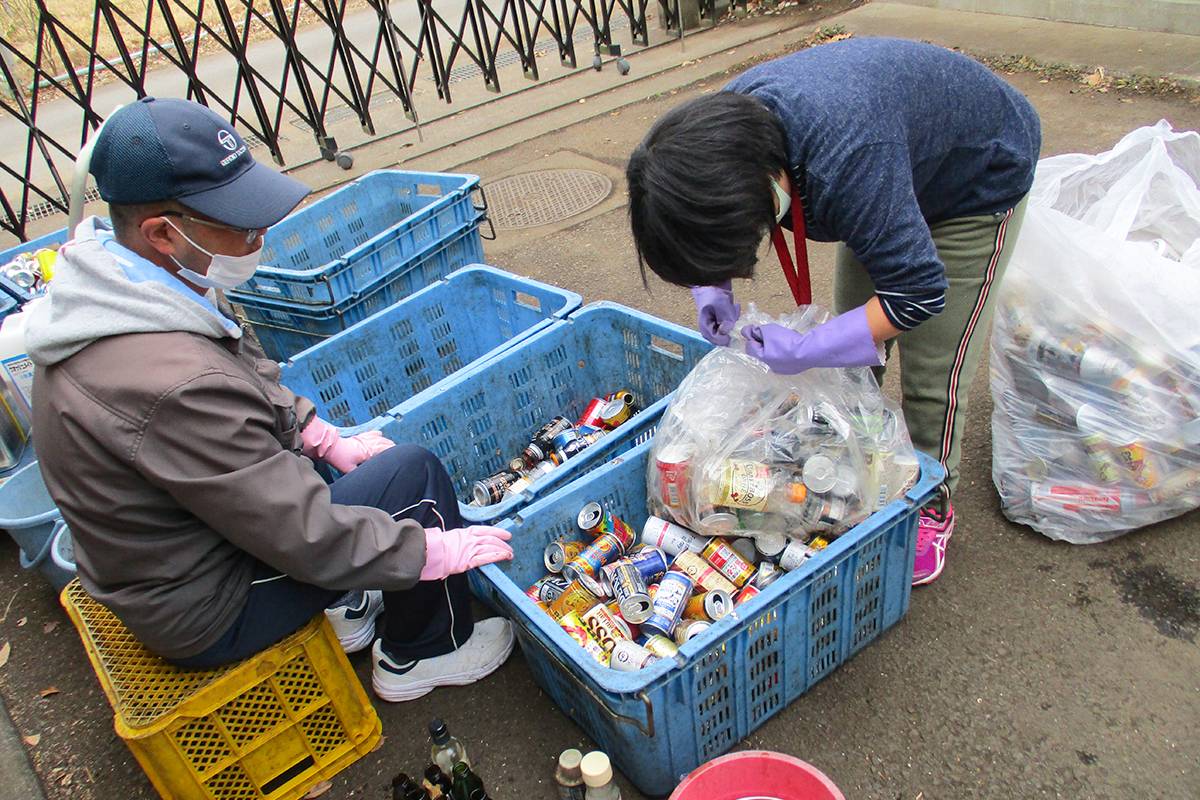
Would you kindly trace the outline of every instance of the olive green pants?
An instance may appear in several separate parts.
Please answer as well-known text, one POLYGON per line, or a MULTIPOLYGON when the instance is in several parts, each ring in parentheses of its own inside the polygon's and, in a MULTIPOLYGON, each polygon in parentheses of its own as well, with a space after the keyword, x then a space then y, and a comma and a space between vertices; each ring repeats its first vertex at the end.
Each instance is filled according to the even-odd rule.
MULTIPOLYGON (((943 312, 886 343, 889 360, 894 343, 899 345, 903 410, 915 448, 940 461, 946 470, 945 497, 954 491, 958 481, 963 429, 968 412, 970 386, 983 356, 986 334, 990 329, 997 288, 1009 261, 1024 216, 1026 200, 1022 199, 1014 208, 1002 213, 957 218, 933 224, 930 230, 949 283, 943 312)), ((875 294, 869 273, 845 245, 838 247, 835 277, 835 306, 838 314, 864 304, 875 294)), ((882 367, 876 374, 882 383, 882 367)))

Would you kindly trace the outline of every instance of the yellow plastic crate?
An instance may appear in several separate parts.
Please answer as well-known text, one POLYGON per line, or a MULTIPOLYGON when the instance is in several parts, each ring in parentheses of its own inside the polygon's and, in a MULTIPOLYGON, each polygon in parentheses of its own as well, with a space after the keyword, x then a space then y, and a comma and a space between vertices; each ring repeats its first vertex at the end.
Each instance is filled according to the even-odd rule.
POLYGON ((76 579, 63 590, 60 599, 79 632, 95 672, 112 707, 116 732, 124 741, 162 797, 174 800, 289 800, 302 797, 315 783, 334 775, 375 748, 381 737, 381 723, 324 615, 272 647, 240 663, 210 671, 176 668, 145 649, 109 610, 92 599, 76 579))

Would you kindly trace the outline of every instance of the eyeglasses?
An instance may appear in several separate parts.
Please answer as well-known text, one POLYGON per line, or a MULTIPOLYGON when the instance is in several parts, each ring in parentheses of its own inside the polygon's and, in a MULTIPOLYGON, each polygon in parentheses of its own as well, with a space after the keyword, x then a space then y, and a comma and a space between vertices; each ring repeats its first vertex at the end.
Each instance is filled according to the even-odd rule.
POLYGON ((213 221, 203 219, 177 211, 163 211, 158 213, 158 216, 173 216, 213 228, 234 232, 244 235, 246 244, 253 244, 262 237, 262 229, 251 229, 236 227, 213 221))

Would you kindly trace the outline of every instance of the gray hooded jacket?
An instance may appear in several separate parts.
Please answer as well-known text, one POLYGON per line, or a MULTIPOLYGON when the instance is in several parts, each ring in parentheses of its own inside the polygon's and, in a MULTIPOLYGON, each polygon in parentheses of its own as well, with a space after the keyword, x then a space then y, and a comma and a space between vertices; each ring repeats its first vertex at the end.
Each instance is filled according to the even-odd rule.
POLYGON ((226 314, 173 276, 117 243, 105 223, 95 217, 85 220, 62 249, 48 296, 30 311, 25 342, 36 366, 34 389, 34 440, 45 482, 72 531, 80 580, 91 595, 110 608, 143 643, 162 656, 181 658, 202 653, 231 626, 244 605, 256 560, 298 579, 327 588, 401 590, 414 585, 425 562, 422 526, 371 508, 333 504, 327 486, 301 452, 300 429, 313 415, 313 405, 279 384, 280 371, 226 314))

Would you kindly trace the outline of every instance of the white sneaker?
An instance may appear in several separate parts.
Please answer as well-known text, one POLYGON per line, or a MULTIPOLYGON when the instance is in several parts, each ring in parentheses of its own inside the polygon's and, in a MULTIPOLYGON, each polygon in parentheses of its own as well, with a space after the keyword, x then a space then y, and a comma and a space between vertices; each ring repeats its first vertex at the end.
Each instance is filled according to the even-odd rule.
POLYGON ((418 698, 441 686, 459 686, 474 683, 499 668, 511 653, 515 640, 512 625, 508 620, 496 617, 476 622, 471 637, 458 649, 445 655, 402 663, 397 663, 382 650, 382 641, 376 641, 373 650, 373 666, 372 686, 377 697, 388 702, 399 702, 418 698))
POLYGON ((365 591, 359 590, 347 594, 325 611, 344 651, 349 654, 365 649, 375 639, 375 620, 384 609, 381 591, 371 590, 365 591))

